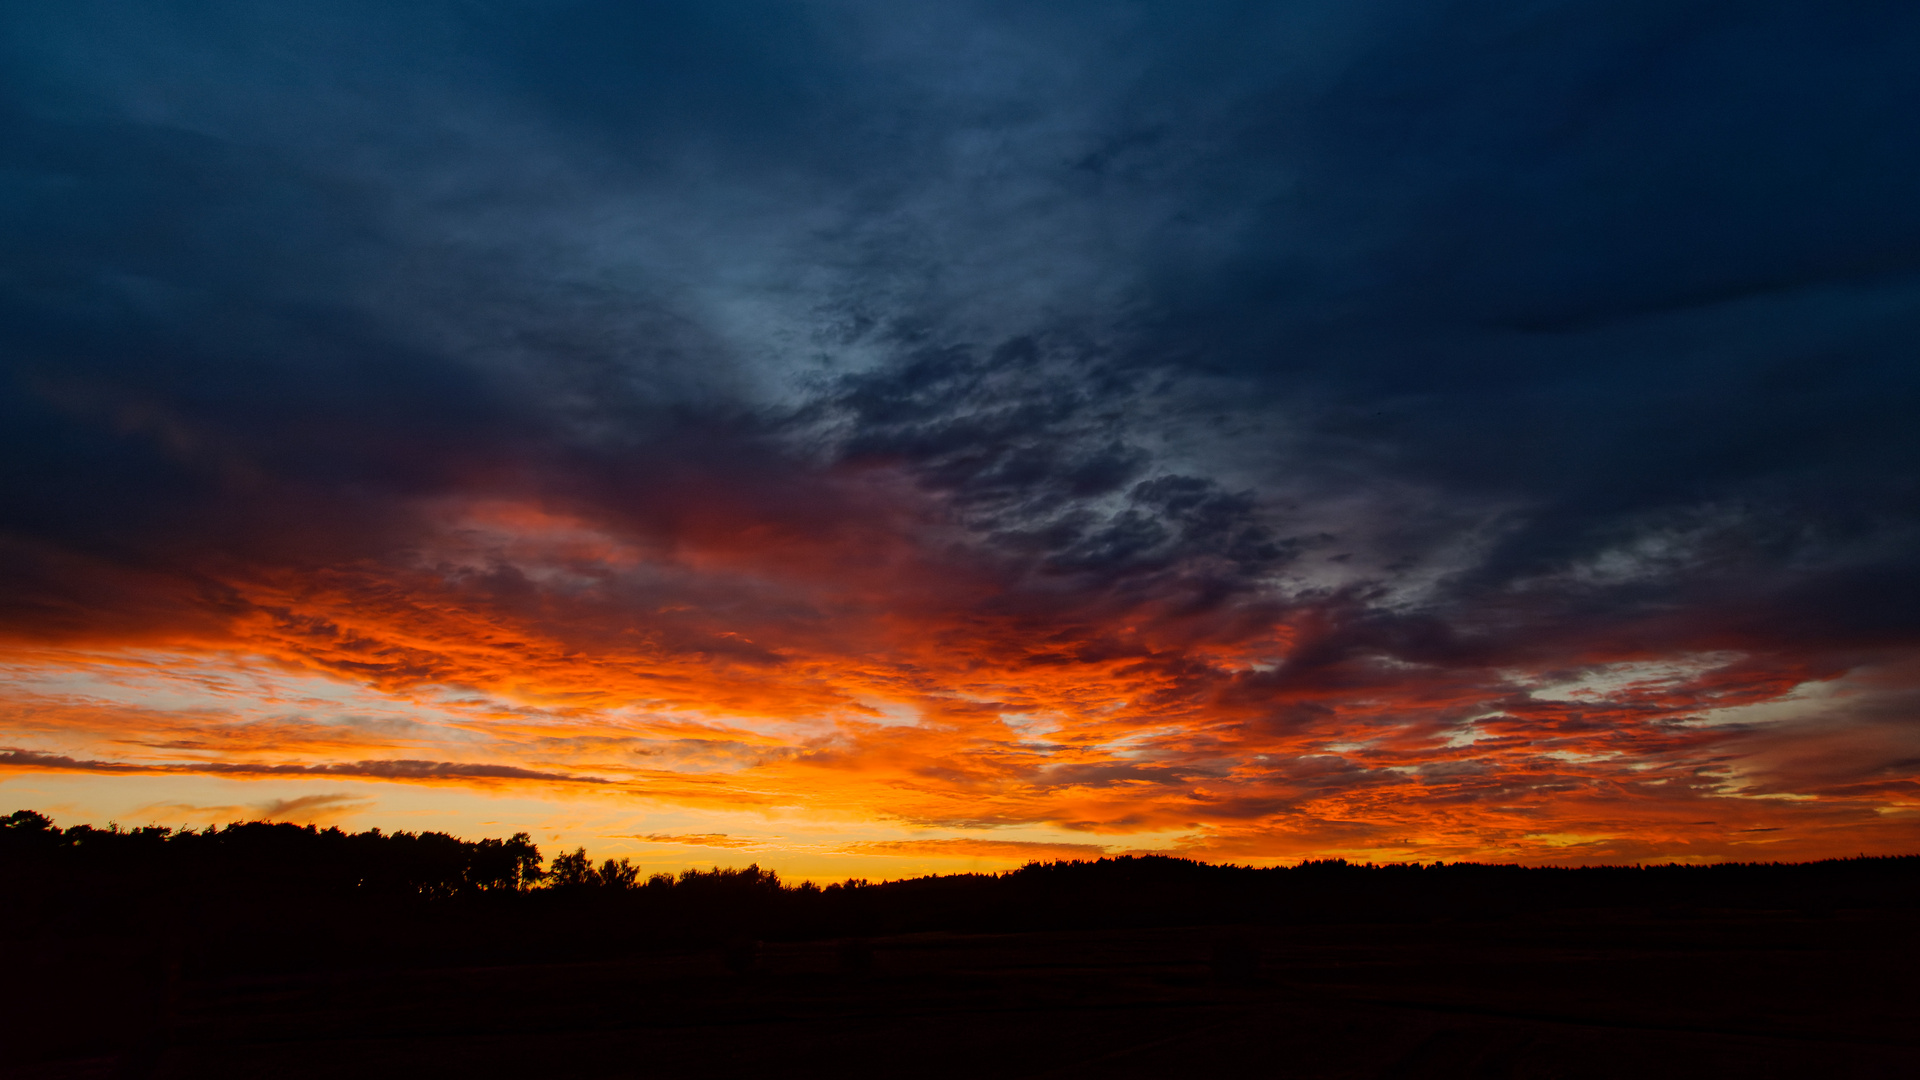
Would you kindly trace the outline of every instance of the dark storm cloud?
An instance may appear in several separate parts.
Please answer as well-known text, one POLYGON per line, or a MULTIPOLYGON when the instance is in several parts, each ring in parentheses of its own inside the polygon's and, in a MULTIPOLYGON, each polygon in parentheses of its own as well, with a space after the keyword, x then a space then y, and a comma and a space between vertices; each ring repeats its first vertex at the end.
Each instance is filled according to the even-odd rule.
POLYGON ((1920 208, 1905 191, 1920 159, 1920 17, 1901 5, 1683 4, 955 5, 924 11, 868 4, 74 5, 7 15, 0 299, 8 617, 28 623, 98 602, 103 576, 176 575, 185 606, 219 605, 222 567, 393 559, 417 539, 419 502, 448 494, 535 494, 648 534, 684 527, 667 508, 716 489, 809 528, 840 508, 809 485, 831 470, 901 472, 1022 588, 1178 594, 1189 608, 1275 600, 1321 608, 1324 634, 1293 666, 1370 652, 1465 666, 1647 634, 1671 648, 1910 641, 1920 587, 1914 551, 1920 208))
POLYGON ((1779 596, 1778 620, 1814 590, 1830 593, 1822 623, 1908 635, 1912 564, 1900 551, 1913 521, 1916 430, 1903 419, 1917 396, 1911 349, 1920 327, 1920 217, 1901 180, 1920 158, 1920 81, 1900 58, 1920 33, 1911 11, 1885 6, 1699 5, 1429 5, 1359 49, 1307 111, 1251 108, 1239 116, 1249 152, 1232 166, 1294 165, 1293 190, 1255 215, 1213 272, 1185 282, 1158 340, 1257 388, 1320 395, 1317 433, 1368 445, 1392 475, 1518 506, 1504 535, 1457 585, 1461 604, 1523 582, 1583 604, 1602 592, 1629 606, 1657 590, 1665 602, 1720 603, 1755 587, 1779 596), (1878 595, 1842 584, 1864 573, 1882 582, 1878 595))

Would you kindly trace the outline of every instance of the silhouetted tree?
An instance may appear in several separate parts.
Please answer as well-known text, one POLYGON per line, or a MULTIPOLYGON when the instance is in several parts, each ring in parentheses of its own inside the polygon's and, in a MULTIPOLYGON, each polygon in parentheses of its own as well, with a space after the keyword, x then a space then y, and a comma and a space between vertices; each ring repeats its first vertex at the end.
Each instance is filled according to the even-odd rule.
POLYGON ((506 840, 484 839, 474 845, 469 857, 468 881, 473 887, 485 890, 520 890, 530 887, 543 877, 539 848, 531 842, 529 834, 521 832, 506 840))
POLYGON ((586 854, 584 848, 578 848, 574 851, 557 855, 546 872, 545 879, 549 888, 560 890, 582 890, 599 884, 599 877, 591 861, 586 854))
POLYGON ((639 887, 639 868, 634 866, 625 858, 617 860, 609 858, 604 861, 598 873, 600 886, 604 888, 620 890, 631 890, 639 887))

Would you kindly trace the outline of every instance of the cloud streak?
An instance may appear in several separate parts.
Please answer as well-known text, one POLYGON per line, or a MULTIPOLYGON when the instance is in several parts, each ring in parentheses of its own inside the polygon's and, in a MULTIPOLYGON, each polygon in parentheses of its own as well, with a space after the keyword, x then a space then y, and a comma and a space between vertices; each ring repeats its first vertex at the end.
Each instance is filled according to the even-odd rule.
MULTIPOLYGON (((605 779, 538 772, 513 766, 406 760, 346 762, 308 765, 229 762, 163 763, 152 764, 78 759, 17 749, 0 749, 0 768, 130 774, 135 773, 187 773, 249 777, 349 777, 423 782, 440 781, 476 782, 503 781, 529 781, 594 784, 607 784, 605 779)), ((262 808, 269 817, 290 804, 276 800, 262 808)))

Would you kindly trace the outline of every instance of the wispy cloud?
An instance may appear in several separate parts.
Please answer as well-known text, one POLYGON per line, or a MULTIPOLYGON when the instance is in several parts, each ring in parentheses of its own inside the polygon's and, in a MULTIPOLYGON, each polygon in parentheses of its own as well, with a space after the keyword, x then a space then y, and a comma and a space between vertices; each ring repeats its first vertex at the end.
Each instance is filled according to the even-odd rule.
POLYGON ((948 858, 964 857, 1011 858, 1027 860, 1058 860, 1095 859, 1110 853, 1106 845, 964 838, 940 838, 857 842, 844 845, 838 849, 841 853, 898 856, 914 856, 948 858))
POLYGON ((376 805, 374 800, 346 793, 308 795, 249 804, 225 805, 202 805, 186 803, 156 803, 138 808, 130 814, 133 819, 164 824, 174 822, 207 822, 219 824, 250 821, 283 821, 304 824, 327 824, 347 819, 376 805))
POLYGON ((623 834, 614 838, 631 839, 656 844, 666 844, 747 851, 760 851, 776 849, 790 849, 794 846, 779 837, 761 837, 733 835, 722 833, 677 834, 650 833, 646 834, 623 834))
POLYGON ((71 757, 16 749, 0 749, 0 767, 32 770, 135 774, 191 773, 251 777, 359 777, 388 780, 485 782, 517 780, 575 784, 607 784, 606 779, 535 771, 514 766, 407 760, 347 762, 319 764, 266 764, 239 762, 190 762, 142 763, 76 759, 71 757))

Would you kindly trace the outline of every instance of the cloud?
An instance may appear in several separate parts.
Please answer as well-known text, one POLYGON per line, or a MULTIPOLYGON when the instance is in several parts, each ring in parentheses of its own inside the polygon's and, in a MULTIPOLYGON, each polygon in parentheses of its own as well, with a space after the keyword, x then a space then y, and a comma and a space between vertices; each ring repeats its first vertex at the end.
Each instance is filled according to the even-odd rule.
POLYGON ((260 807, 263 820, 319 821, 348 815, 362 811, 373 805, 372 801, 349 794, 320 794, 272 800, 260 807))
POLYGON ((179 773, 252 777, 326 776, 361 777, 386 780, 483 782, 496 781, 523 781, 598 785, 610 782, 601 778, 540 772, 515 766, 407 760, 345 762, 306 765, 232 762, 207 762, 137 763, 88 760, 18 749, 0 749, 0 767, 44 771, 76 771, 102 773, 179 773))
POLYGON ((1337 847, 1538 855, 1736 849, 1709 819, 1756 831, 1809 822, 1808 844, 1902 843, 1920 575, 1914 365, 1920 214, 1900 181, 1920 163, 1913 13, 1823 7, 1304 4, 1167 8, 711 4, 518 8, 239 5, 219 17, 96 0, 10 12, 0 137, 0 625, 6 766, 88 772, 554 784, 685 803, 785 807, 930 829, 1042 824, 1106 836, 1176 833, 1225 858, 1337 847), (1704 723, 1700 716, 1775 702, 1800 710, 1770 725, 1704 723), (1861 703, 1834 713, 1806 704, 1807 688, 1846 682, 1861 703))
POLYGON ((617 838, 640 840, 650 843, 683 845, 695 847, 760 851, 784 846, 777 837, 753 837, 737 836, 721 833, 687 834, 669 834, 652 833, 625 835, 617 838))
POLYGON ((210 806, 182 803, 150 804, 132 812, 135 819, 160 822, 181 820, 220 823, 247 821, 285 821, 303 824, 329 824, 355 815, 374 807, 373 800, 346 793, 299 796, 287 799, 274 799, 255 804, 210 806))
POLYGON ((1026 860, 1075 860, 1096 859, 1109 853, 1105 845, 963 838, 947 838, 857 842, 843 846, 839 851, 849 854, 909 856, 948 858, 1014 858, 1026 860))

